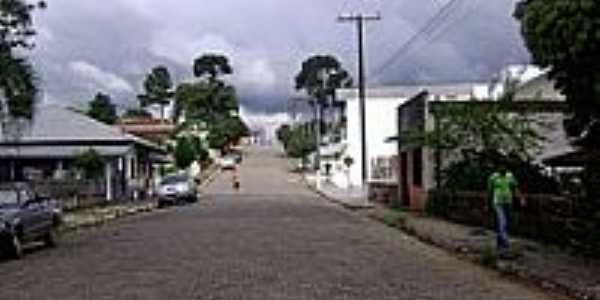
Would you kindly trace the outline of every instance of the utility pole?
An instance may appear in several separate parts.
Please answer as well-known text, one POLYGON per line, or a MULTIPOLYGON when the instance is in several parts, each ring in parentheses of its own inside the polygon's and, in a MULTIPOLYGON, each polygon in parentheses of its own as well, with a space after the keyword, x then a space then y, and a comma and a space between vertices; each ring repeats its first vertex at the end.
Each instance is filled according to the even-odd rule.
POLYGON ((382 19, 379 13, 375 15, 367 15, 361 14, 338 16, 338 22, 352 22, 356 24, 358 37, 358 72, 359 80, 358 84, 359 96, 359 109, 362 147, 361 145, 362 177, 363 185, 366 184, 368 177, 367 145, 366 132, 366 86, 365 63, 365 57, 364 26, 367 21, 378 21, 382 19))

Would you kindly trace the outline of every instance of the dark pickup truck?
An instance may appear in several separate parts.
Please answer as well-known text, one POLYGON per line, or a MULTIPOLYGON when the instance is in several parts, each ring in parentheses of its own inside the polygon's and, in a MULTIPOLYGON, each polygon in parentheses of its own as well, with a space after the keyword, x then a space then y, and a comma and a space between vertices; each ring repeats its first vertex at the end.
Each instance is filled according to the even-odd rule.
POLYGON ((0 188, 0 250, 2 254, 7 255, 13 258, 19 258, 23 256, 23 245, 30 242, 39 241, 43 241, 47 246, 52 247, 56 245, 56 231, 61 222, 61 215, 62 211, 58 202, 47 197, 40 196, 27 187, 23 186, 4 186, 0 188))

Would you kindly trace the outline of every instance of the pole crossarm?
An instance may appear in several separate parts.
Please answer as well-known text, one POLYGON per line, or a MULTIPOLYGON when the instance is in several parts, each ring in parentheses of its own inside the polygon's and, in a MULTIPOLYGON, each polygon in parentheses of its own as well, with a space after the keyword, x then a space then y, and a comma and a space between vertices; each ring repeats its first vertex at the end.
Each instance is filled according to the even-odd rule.
POLYGON ((355 22, 359 20, 366 21, 377 21, 381 20, 381 17, 379 13, 375 14, 348 14, 339 16, 338 19, 339 22, 355 22))

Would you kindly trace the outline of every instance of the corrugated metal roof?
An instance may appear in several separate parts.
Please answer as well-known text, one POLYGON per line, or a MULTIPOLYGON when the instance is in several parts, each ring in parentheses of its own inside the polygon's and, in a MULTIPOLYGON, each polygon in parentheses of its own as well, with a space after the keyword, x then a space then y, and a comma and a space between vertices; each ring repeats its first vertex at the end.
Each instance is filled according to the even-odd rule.
MULTIPOLYGON (((41 106, 37 108, 32 122, 22 131, 22 135, 18 140, 18 144, 35 144, 37 145, 47 143, 58 144, 62 143, 66 144, 81 143, 87 145, 91 143, 98 142, 103 144, 110 143, 116 143, 121 144, 134 143, 151 149, 155 151, 166 152, 161 147, 151 142, 136 136, 123 132, 120 128, 102 123, 87 116, 71 110, 57 106, 41 106)), ((0 130, 0 145, 13 143, 16 141, 10 135, 4 136, 4 130, 0 130)))
MULTIPOLYGON (((410 98, 422 92, 426 91, 430 94, 439 95, 445 95, 452 94, 459 95, 472 94, 475 88, 486 85, 482 83, 470 83, 432 84, 397 86, 380 87, 367 89, 367 97, 372 98, 410 98)), ((340 89, 336 91, 337 100, 345 100, 358 98, 358 89, 340 89)))
MULTIPOLYGON (((41 106, 36 109, 31 126, 23 131, 23 135, 20 139, 21 142, 63 141, 129 141, 131 139, 122 133, 120 129, 100 122, 86 116, 80 113, 56 106, 41 106)), ((0 142, 5 142, 12 138, 3 136, 4 133, 0 131, 0 142)))

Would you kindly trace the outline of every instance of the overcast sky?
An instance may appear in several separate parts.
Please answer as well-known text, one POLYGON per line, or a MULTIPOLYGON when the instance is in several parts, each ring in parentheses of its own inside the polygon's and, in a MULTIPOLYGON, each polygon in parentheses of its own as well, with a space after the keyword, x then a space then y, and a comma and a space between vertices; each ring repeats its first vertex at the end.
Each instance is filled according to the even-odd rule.
POLYGON ((336 23, 338 14, 349 12, 381 12, 382 21, 370 23, 367 29, 368 65, 371 86, 436 81, 486 80, 503 65, 528 62, 528 55, 522 44, 517 24, 512 17, 515 0, 459 0, 431 32, 415 43, 408 53, 391 60, 400 47, 426 23, 448 0, 174 0, 107 0, 103 1, 51 0, 47 9, 36 13, 37 47, 32 55, 44 85, 44 98, 49 102, 80 105, 90 100, 97 91, 108 93, 122 106, 134 106, 144 75, 154 65, 163 64, 169 67, 179 81, 190 77, 193 59, 205 52, 222 52, 231 58, 235 73, 231 80, 238 88, 243 105, 250 111, 279 111, 285 109, 285 102, 293 91, 293 78, 303 60, 314 54, 332 54, 338 56, 347 70, 356 73, 356 41, 354 25, 336 23))

